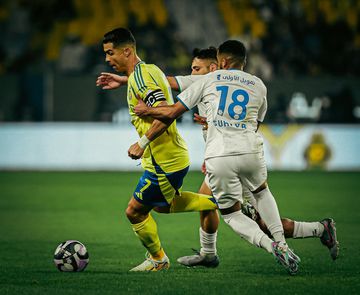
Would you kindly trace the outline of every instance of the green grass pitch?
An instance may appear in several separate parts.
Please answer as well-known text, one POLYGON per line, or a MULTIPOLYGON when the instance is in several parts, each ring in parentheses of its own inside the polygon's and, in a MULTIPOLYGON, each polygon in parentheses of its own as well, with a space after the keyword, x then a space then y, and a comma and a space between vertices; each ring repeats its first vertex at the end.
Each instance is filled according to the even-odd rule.
MULTIPOLYGON (((330 258, 328 250, 315 238, 288 241, 290 245, 302 259, 298 275, 292 277, 266 252, 249 244, 238 236, 222 221, 219 228, 218 247, 221 263, 217 269, 188 269, 176 264, 176 258, 190 253, 192 247, 199 247, 198 235, 199 221, 198 213, 172 214, 168 215, 154 214, 162 243, 172 263, 168 271, 156 273, 128 273, 129 269, 143 261, 145 250, 135 236, 124 214, 125 208, 139 177, 140 173, 72 172, 0 172, 0 294, 204 294, 360 294, 360 237, 359 233, 360 211, 360 172, 327 172, 269 172, 270 187, 276 199, 282 216, 305 221, 316 221, 329 216, 335 218, 341 248, 338 260, 334 262, 330 258), (53 253, 58 243, 69 239, 79 240, 85 244, 90 254, 90 263, 83 273, 60 273, 53 264, 53 253)), ((196 191, 202 180, 200 172, 192 172, 186 177, 184 189, 196 191)))

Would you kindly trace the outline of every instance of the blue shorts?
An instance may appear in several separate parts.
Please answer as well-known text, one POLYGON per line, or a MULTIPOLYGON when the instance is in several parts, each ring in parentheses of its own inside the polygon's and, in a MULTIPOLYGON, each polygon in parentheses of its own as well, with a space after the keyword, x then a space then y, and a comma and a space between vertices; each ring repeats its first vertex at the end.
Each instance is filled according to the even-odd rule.
POLYGON ((154 207, 158 207, 169 206, 176 194, 179 194, 185 177, 189 169, 189 166, 181 170, 171 173, 153 173, 146 170, 140 179, 136 188, 133 194, 134 198, 141 203, 148 206, 154 207))

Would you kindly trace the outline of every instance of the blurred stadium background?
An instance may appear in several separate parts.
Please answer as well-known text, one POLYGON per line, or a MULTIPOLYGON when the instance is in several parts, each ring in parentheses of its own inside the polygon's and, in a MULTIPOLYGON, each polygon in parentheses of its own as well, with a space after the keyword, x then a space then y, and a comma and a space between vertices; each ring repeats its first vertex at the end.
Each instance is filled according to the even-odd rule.
MULTIPOLYGON (((360 0, 107 0, 0 0, 0 275, 0 294, 140 294, 144 292, 158 294, 222 294, 226 289, 228 294, 290 294, 357 294, 360 287, 359 274, 360 255, 358 249, 360 239, 357 235, 360 207, 357 197, 360 187, 360 0), (189 254, 188 248, 198 246, 198 214, 166 216, 155 214, 162 240, 173 263, 169 272, 154 275, 128 274, 126 270, 143 260, 143 248, 133 235, 123 212, 140 175, 140 164, 127 158, 127 148, 138 139, 129 121, 125 88, 107 92, 94 86, 99 72, 112 70, 105 65, 101 42, 104 33, 118 26, 130 27, 137 39, 139 56, 148 63, 156 63, 168 75, 190 74, 191 53, 194 47, 217 46, 228 38, 242 39, 248 49, 248 63, 245 70, 262 78, 267 86, 269 107, 265 123, 260 130, 265 140, 265 156, 270 169, 270 183, 280 209, 288 217, 306 220, 317 220, 330 216, 336 220, 341 247, 340 257, 335 263, 329 259, 327 250, 315 239, 290 241, 303 260, 299 276, 289 278, 264 252, 241 241, 223 223, 220 228, 218 246, 222 262, 216 270, 188 270, 176 264, 176 257, 189 254), (85 273, 75 276, 59 275, 52 263, 53 249, 65 239, 77 239, 85 243, 90 253, 90 264, 85 273)), ((199 127, 193 123, 191 113, 179 119, 179 130, 188 143, 193 170, 186 179, 186 189, 197 190, 203 177, 200 173, 204 145, 199 127)))
MULTIPOLYGON (((130 126, 125 96, 126 87, 115 91, 104 91, 95 87, 95 78, 102 71, 112 71, 105 65, 101 42, 104 33, 118 26, 130 27, 136 37, 141 58, 147 62, 158 64, 167 75, 186 74, 190 73, 191 53, 194 47, 218 46, 224 39, 235 38, 244 41, 249 51, 247 71, 262 78, 268 87, 269 111, 262 132, 265 138, 267 159, 270 169, 300 170, 310 168, 351 170, 360 168, 360 124, 360 1, 304 0, 287 1, 237 0, 192 1, 160 0, 92 0, 34 1, 20 0, 4 1, 0 2, 0 86, 0 169, 68 169, 133 170, 139 169, 126 156, 127 146, 137 138, 130 126)), ((198 128, 193 128, 191 113, 187 114, 179 125, 189 144, 194 169, 199 169, 203 147, 198 128)))

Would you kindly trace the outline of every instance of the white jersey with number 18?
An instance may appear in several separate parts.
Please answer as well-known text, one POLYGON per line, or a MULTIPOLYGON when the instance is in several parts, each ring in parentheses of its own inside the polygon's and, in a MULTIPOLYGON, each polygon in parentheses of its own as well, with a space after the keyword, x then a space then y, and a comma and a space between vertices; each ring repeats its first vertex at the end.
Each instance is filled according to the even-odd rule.
POLYGON ((205 155, 205 159, 216 157, 227 156, 237 154, 257 153, 262 151, 263 145, 263 141, 260 135, 256 132, 258 121, 262 122, 265 116, 267 108, 266 94, 267 90, 261 79, 240 70, 219 70, 203 76, 203 78, 193 83, 184 91, 178 95, 178 99, 186 108, 190 109, 201 103, 205 106, 208 125, 208 130, 205 155))

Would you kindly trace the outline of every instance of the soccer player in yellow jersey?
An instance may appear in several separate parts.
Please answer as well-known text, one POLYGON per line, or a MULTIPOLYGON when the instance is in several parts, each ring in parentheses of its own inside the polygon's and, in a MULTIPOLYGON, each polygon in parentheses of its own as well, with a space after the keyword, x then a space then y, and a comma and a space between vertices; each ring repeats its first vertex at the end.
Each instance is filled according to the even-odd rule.
POLYGON ((169 268, 170 262, 161 245, 155 221, 149 212, 154 208, 161 212, 179 212, 209 210, 217 208, 215 200, 211 197, 204 195, 181 191, 182 184, 189 167, 189 158, 186 145, 177 130, 175 121, 170 126, 158 120, 150 118, 138 118, 132 110, 140 97, 148 106, 155 107, 161 105, 174 104, 169 84, 165 76, 157 66, 145 64, 137 55, 135 38, 127 28, 117 28, 105 34, 103 40, 103 49, 106 55, 106 61, 115 71, 125 73, 128 78, 128 84, 127 99, 132 123, 135 127, 140 137, 139 141, 131 146, 128 151, 129 158, 137 159, 142 158, 142 166, 145 171, 140 179, 126 210, 126 214, 135 233, 147 250, 146 261, 135 267, 130 271, 156 271, 169 268))

